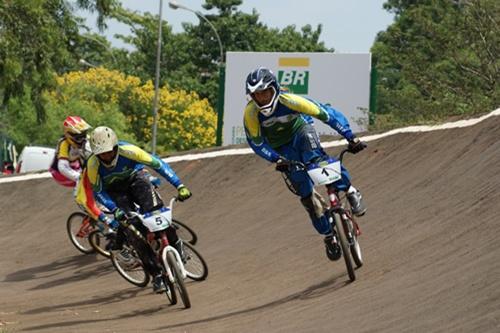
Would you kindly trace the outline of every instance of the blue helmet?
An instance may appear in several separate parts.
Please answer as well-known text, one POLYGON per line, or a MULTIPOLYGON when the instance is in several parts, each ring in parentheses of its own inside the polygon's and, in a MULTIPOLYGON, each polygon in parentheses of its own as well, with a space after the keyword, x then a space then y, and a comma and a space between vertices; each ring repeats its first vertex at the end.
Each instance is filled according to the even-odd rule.
POLYGON ((280 92, 280 87, 276 77, 272 71, 263 67, 261 67, 248 74, 246 81, 246 92, 249 97, 253 100, 260 110, 260 112, 266 116, 270 116, 275 110, 280 92), (259 105, 252 95, 256 92, 261 91, 268 89, 268 88, 272 88, 274 91, 273 97, 271 98, 270 102, 265 105, 259 105))

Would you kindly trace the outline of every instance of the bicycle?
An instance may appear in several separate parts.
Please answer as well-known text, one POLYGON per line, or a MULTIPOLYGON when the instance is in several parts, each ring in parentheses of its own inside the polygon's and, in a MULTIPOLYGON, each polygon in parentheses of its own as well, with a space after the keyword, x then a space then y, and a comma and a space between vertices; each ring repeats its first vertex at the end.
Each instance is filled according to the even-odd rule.
MULTIPOLYGON (((94 250, 96 252, 107 258, 110 258, 111 254, 106 248, 105 244, 108 244, 110 234, 109 230, 102 230, 98 228, 91 231, 88 235, 88 241, 90 245, 94 250), (101 246, 102 243, 105 246, 101 246)), ((172 224, 176 231, 178 236, 184 241, 189 244, 193 245, 197 243, 198 237, 194 230, 185 224, 176 219, 172 219, 172 224)), ((195 252, 195 255, 199 255, 196 250, 189 245, 191 252, 195 252)), ((199 274, 193 273, 194 278, 195 280, 199 279, 199 274)))
POLYGON ((71 242, 75 247, 76 249, 85 254, 91 254, 95 252, 94 248, 89 242, 89 237, 90 233, 97 229, 99 223, 83 212, 78 211, 72 213, 68 218, 66 223, 66 227, 69 238, 71 242))
POLYGON ((189 243, 184 243, 184 249, 187 253, 187 259, 186 264, 195 258, 199 263, 201 267, 201 271, 197 273, 188 271, 179 253, 174 247, 170 245, 167 237, 166 230, 172 223, 172 212, 173 204, 178 198, 172 198, 168 207, 164 207, 154 212, 142 215, 136 212, 131 212, 127 218, 125 233, 126 239, 124 244, 124 248, 130 256, 129 258, 121 258, 112 251, 111 258, 114 267, 123 278, 132 283, 138 286, 143 287, 147 285, 151 279, 150 275, 146 272, 143 265, 133 244, 137 241, 143 242, 152 248, 155 254, 157 255, 162 268, 162 275, 163 281, 167 287, 166 294, 171 304, 177 304, 177 297, 175 289, 177 289, 183 302, 185 308, 191 307, 189 296, 183 280, 188 276, 193 279, 205 279, 208 274, 208 268, 204 259, 189 243), (149 231, 145 238, 130 221, 137 217, 141 222, 149 231), (195 256, 188 253, 195 253, 195 256))
MULTIPOLYGON (((330 203, 330 205, 326 213, 333 230, 335 230, 340 244, 342 255, 344 259, 349 278, 351 282, 355 281, 356 277, 353 261, 357 268, 362 267, 363 261, 361 249, 358 238, 362 234, 359 226, 349 209, 346 209, 346 199, 345 194, 342 198, 336 189, 327 187, 327 191, 330 203)), ((338 160, 330 159, 316 163, 310 163, 306 165, 300 162, 290 161, 290 167, 298 168, 298 170, 305 170, 315 187, 331 184, 341 179, 341 165, 345 153, 350 153, 349 149, 344 149, 340 154, 338 160)), ((297 194, 292 184, 285 171, 282 175, 289 190, 297 194)))

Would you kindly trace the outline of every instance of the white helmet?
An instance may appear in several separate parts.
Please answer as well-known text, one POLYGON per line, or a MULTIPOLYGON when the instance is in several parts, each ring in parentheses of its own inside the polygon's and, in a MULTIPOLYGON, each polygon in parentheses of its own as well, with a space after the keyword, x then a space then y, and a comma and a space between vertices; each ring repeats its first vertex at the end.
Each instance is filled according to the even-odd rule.
MULTIPOLYGON (((90 146, 93 154, 96 155, 112 151, 118 147, 118 139, 116 134, 111 128, 103 126, 99 126, 93 131, 90 136, 90 146)), ((117 152, 111 163, 106 163, 101 160, 102 163, 107 167, 115 167, 118 156, 117 152)))

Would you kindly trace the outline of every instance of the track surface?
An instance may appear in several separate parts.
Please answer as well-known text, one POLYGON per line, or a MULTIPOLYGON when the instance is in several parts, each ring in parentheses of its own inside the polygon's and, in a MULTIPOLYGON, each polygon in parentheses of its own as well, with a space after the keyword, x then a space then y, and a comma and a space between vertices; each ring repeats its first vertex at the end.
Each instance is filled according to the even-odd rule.
MULTIPOLYGON (((76 207, 72 202, 70 190, 62 188, 49 179, 0 184, 0 331, 15 332, 372 332, 500 332, 500 326, 500 144, 500 117, 494 117, 473 127, 417 134, 401 134, 370 143, 368 151, 355 156, 347 156, 345 162, 354 178, 354 183, 363 193, 370 211, 360 221, 363 234, 360 239, 366 265, 357 271, 358 281, 349 284, 343 262, 329 262, 325 256, 321 237, 316 234, 298 200, 286 190, 280 177, 269 164, 251 155, 172 163, 173 167, 194 193, 192 199, 175 207, 174 215, 194 228, 200 237, 197 247, 208 261, 210 272, 208 281, 187 283, 193 306, 190 310, 167 305, 166 297, 152 294, 151 288, 139 289, 121 279, 108 261, 100 257, 82 255, 73 248, 66 235, 65 219, 76 207)), ((168 184, 161 189, 165 199, 175 193, 168 184)))

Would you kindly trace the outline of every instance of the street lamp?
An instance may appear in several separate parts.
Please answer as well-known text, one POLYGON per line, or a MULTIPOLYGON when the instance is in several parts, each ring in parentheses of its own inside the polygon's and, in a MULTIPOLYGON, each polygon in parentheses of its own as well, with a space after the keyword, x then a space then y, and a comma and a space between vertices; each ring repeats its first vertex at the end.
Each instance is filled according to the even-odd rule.
POLYGON ((161 46, 162 40, 162 14, 163 0, 160 0, 159 5, 159 16, 158 29, 157 50, 156 54, 155 77, 154 97, 153 104, 153 117, 152 140, 152 146, 151 148, 153 156, 156 152, 156 139, 157 133, 158 111, 159 88, 160 72, 161 46))
POLYGON ((97 66, 93 64, 89 63, 89 62, 82 58, 77 62, 80 64, 80 65, 94 68, 97 68, 97 66))
POLYGON ((169 7, 175 10, 178 9, 183 9, 189 11, 193 13, 201 19, 208 23, 211 28, 215 34, 219 45, 220 56, 219 71, 219 86, 217 104, 217 126, 216 145, 221 147, 222 141, 223 113, 224 109, 224 80, 225 76, 224 63, 224 55, 223 46, 219 35, 215 27, 201 12, 193 10, 187 7, 180 4, 173 0, 169 1, 169 7))
POLYGON ((104 47, 111 56, 116 67, 117 64, 117 61, 113 53, 111 48, 107 45, 98 39, 87 35, 82 34, 80 37, 91 40, 104 47))

